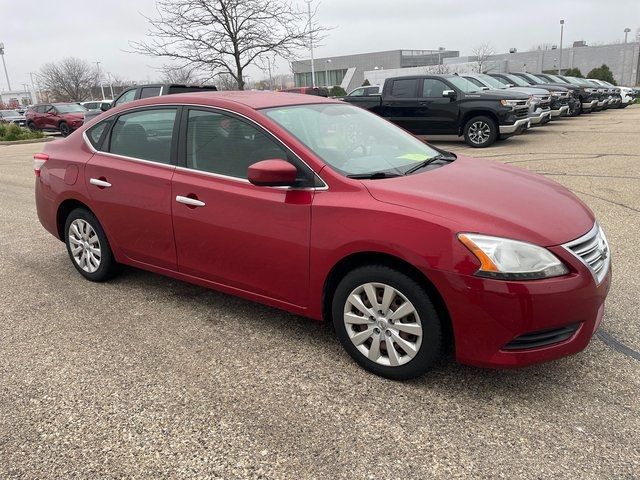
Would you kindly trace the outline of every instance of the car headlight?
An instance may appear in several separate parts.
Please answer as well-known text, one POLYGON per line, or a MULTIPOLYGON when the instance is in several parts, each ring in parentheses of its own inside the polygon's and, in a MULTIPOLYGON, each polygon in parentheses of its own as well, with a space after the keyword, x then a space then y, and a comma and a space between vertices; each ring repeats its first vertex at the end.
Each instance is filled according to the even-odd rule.
POLYGON ((500 102, 503 106, 508 106, 513 108, 514 107, 518 105, 518 102, 522 101, 520 100, 511 100, 501 99, 500 102))
POLYGON ((481 263, 480 269, 476 272, 477 276, 506 280, 533 280, 560 276, 569 273, 568 269, 558 258, 545 248, 532 244, 520 241, 478 234, 462 233, 457 237, 481 263))

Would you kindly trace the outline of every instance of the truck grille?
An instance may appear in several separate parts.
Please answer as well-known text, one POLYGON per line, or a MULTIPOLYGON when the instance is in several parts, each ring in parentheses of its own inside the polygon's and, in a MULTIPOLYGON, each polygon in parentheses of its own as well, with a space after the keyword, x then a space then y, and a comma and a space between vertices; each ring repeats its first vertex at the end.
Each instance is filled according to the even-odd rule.
POLYGON ((580 324, 576 323, 568 326, 557 328, 538 331, 520 335, 505 345, 502 349, 505 350, 521 350, 525 349, 538 348, 558 343, 567 340, 573 336, 577 330, 580 324))
POLYGON ((581 262, 587 266, 593 275, 597 285, 601 283, 610 268, 610 249, 604 233, 597 223, 586 235, 564 245, 564 247, 577 257, 581 262))
POLYGON ((514 112, 516 118, 524 118, 528 117, 529 107, 525 105, 521 106, 516 106, 514 112))

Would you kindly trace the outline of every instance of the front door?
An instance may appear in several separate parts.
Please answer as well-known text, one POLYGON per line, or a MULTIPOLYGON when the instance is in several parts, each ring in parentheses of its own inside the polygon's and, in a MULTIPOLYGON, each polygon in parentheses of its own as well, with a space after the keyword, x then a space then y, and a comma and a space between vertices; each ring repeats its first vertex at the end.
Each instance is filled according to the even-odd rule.
POLYGON ((429 135, 448 135, 457 134, 457 129, 459 110, 458 103, 452 99, 447 97, 443 97, 443 92, 452 88, 441 80, 433 78, 425 78, 422 85, 421 94, 419 100, 420 134, 429 135))
MULTIPOLYGON (((173 270, 177 268, 171 216, 171 178, 175 169, 173 139, 177 108, 173 107, 143 109, 120 115, 112 126, 110 135, 85 167, 85 178, 93 209, 108 235, 128 258, 143 263, 173 270)), ((93 130, 112 120, 105 120, 88 131, 89 137, 93 130)))
POLYGON ((179 271, 237 289, 299 306, 306 306, 308 302, 309 256, 312 190, 260 187, 252 185, 247 179, 247 170, 250 165, 261 160, 278 158, 290 161, 298 166, 301 178, 306 174, 287 150, 259 127, 243 119, 218 111, 194 108, 189 110, 184 122, 185 127, 183 152, 186 156, 186 168, 176 169, 172 184, 172 210, 179 271))

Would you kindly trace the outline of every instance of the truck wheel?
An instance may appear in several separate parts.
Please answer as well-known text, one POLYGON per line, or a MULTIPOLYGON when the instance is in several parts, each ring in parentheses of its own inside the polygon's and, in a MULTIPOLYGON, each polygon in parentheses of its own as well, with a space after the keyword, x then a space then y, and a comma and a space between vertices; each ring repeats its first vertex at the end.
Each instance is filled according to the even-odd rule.
POLYGON ((494 143, 498 135, 498 128, 494 120, 485 116, 476 116, 469 120, 464 127, 463 132, 466 143, 473 148, 482 148, 487 147, 494 143))

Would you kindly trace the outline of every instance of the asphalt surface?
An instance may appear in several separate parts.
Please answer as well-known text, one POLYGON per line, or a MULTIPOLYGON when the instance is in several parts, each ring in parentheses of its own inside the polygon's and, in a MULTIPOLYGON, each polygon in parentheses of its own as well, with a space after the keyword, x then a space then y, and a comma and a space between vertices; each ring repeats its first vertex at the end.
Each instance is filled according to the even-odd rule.
POLYGON ((640 257, 637 252, 640 227, 640 105, 559 121, 483 150, 469 149, 462 143, 440 143, 444 148, 514 164, 552 177, 578 194, 594 210, 608 236, 613 251, 614 279, 602 329, 583 353, 551 363, 514 371, 481 370, 446 362, 421 379, 402 383, 381 379, 362 370, 346 355, 329 327, 273 309, 131 268, 109 284, 94 284, 82 279, 72 267, 63 245, 41 228, 34 211, 32 157, 41 145, 0 146, 0 478, 214 478, 365 479, 410 478, 531 478, 640 479, 640 257))

